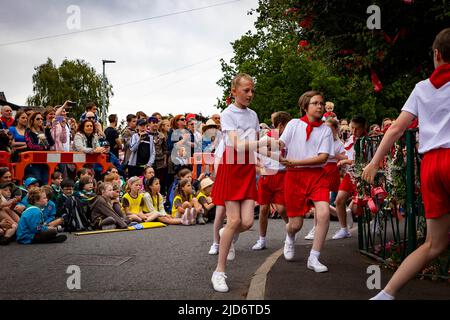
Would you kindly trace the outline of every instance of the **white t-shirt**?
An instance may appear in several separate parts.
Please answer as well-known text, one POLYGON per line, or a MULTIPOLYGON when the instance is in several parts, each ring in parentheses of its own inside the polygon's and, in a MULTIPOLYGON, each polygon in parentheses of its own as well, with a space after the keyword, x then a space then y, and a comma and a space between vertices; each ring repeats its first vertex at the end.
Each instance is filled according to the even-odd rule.
MULTIPOLYGON (((280 139, 285 143, 287 150, 287 159, 292 160, 302 160, 312 158, 324 153, 328 154, 330 157, 334 155, 334 144, 332 132, 328 126, 324 124, 322 126, 313 128, 312 132, 308 141, 306 141, 306 132, 307 124, 303 121, 299 119, 292 119, 287 125, 280 139)), ((301 166, 298 167, 322 167, 326 164, 321 165, 301 166)))
POLYGON ((345 150, 343 142, 339 139, 338 139, 334 141, 334 152, 335 152, 334 156, 330 156, 328 160, 329 163, 337 163, 338 161, 335 157, 336 155, 344 153, 347 150, 345 150))
POLYGON ((437 90, 428 79, 418 83, 415 87, 405 104, 402 110, 410 113, 417 117, 419 121, 419 153, 423 154, 434 149, 445 148, 450 148, 450 83, 446 84, 437 90))
POLYGON ((227 107, 221 115, 221 128, 225 145, 230 146, 230 142, 228 138, 227 132, 232 131, 236 131, 238 135, 239 139, 243 140, 256 141, 258 137, 259 127, 259 121, 256 112, 248 108, 241 109, 232 104, 227 107))
POLYGON ((354 141, 356 141, 353 135, 345 142, 344 146, 344 150, 346 153, 347 158, 348 156, 348 160, 352 160, 353 161, 355 157, 354 154, 355 154, 354 147, 354 141))

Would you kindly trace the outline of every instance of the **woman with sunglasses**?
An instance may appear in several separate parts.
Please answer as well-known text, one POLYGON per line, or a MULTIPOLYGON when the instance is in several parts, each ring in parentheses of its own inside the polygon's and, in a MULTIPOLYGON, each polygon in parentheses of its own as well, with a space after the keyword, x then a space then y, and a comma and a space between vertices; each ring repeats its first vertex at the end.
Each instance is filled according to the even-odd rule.
MULTIPOLYGON (((28 123, 28 127, 25 132, 25 139, 29 151, 49 151, 55 143, 51 134, 51 124, 44 127, 44 117, 41 112, 34 112, 30 117, 28 123)), ((26 176, 33 176, 41 182, 41 183, 46 184, 48 181, 48 166, 45 164, 34 164, 28 166, 25 173, 26 176)))

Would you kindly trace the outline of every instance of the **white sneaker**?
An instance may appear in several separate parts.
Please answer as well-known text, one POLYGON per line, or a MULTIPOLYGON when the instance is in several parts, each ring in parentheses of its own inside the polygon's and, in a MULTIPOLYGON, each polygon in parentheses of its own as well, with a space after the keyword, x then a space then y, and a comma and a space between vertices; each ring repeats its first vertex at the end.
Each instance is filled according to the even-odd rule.
MULTIPOLYGON (((229 261, 233 261, 235 258, 235 249, 234 244, 237 240, 239 237, 239 233, 238 235, 234 235, 233 240, 230 247, 229 252, 227 256, 227 260, 229 261)), ((219 231, 219 235, 221 238, 224 230, 224 229, 225 228, 221 228, 219 231)))
POLYGON ((284 256, 286 261, 290 261, 294 259, 295 254, 295 250, 294 243, 290 243, 286 241, 285 240, 284 251, 284 256))
POLYGON ((304 239, 307 240, 314 240, 315 234, 315 227, 313 227, 309 232, 307 236, 306 235, 304 239))
POLYGON ((337 240, 345 238, 349 238, 351 237, 351 233, 347 230, 342 228, 337 232, 336 232, 334 236, 332 238, 333 240, 337 240))
POLYGON ((219 251, 219 244, 215 243, 213 243, 210 248, 209 252, 207 253, 210 255, 217 255, 219 251))
POLYGON ((328 269, 325 265, 321 264, 317 258, 313 256, 308 257, 307 268, 316 272, 317 273, 327 272, 328 270, 328 269))
POLYGON ((264 240, 258 239, 256 243, 252 248, 252 250, 258 251, 256 250, 262 250, 266 248, 266 242, 264 240))
POLYGON ((229 291, 229 289, 227 285, 225 280, 227 277, 225 274, 225 273, 214 272, 211 279, 212 284, 215 291, 225 293, 229 291))
POLYGON ((346 213, 347 221, 347 225, 348 229, 351 229, 353 226, 354 220, 353 222, 353 217, 352 210, 349 208, 347 208, 346 213))
POLYGON ((182 216, 181 219, 182 224, 185 225, 190 225, 188 214, 186 211, 182 216))

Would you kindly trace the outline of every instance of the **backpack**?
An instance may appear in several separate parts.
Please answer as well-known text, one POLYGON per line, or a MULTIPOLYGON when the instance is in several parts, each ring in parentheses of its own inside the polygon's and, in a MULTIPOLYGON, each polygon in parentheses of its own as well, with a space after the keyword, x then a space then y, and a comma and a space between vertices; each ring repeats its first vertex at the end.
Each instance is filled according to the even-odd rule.
POLYGON ((166 212, 171 212, 172 208, 172 206, 176 191, 178 184, 178 178, 175 178, 175 179, 168 191, 167 202, 166 200, 165 206, 166 212))
POLYGON ((74 196, 70 196, 65 200, 63 205, 61 209, 62 213, 62 217, 64 220, 64 228, 66 232, 71 232, 88 231, 92 230, 91 221, 90 223, 89 217, 88 206, 83 206, 79 200, 74 196))

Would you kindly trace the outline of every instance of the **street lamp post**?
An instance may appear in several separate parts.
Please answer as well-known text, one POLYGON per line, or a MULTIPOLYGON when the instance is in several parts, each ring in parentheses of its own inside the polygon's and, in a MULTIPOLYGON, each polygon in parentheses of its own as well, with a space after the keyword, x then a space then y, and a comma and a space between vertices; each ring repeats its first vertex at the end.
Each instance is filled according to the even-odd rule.
POLYGON ((116 61, 110 60, 102 60, 103 68, 103 80, 102 107, 102 118, 103 126, 106 126, 106 84, 106 83, 105 64, 110 63, 116 63, 116 61))

